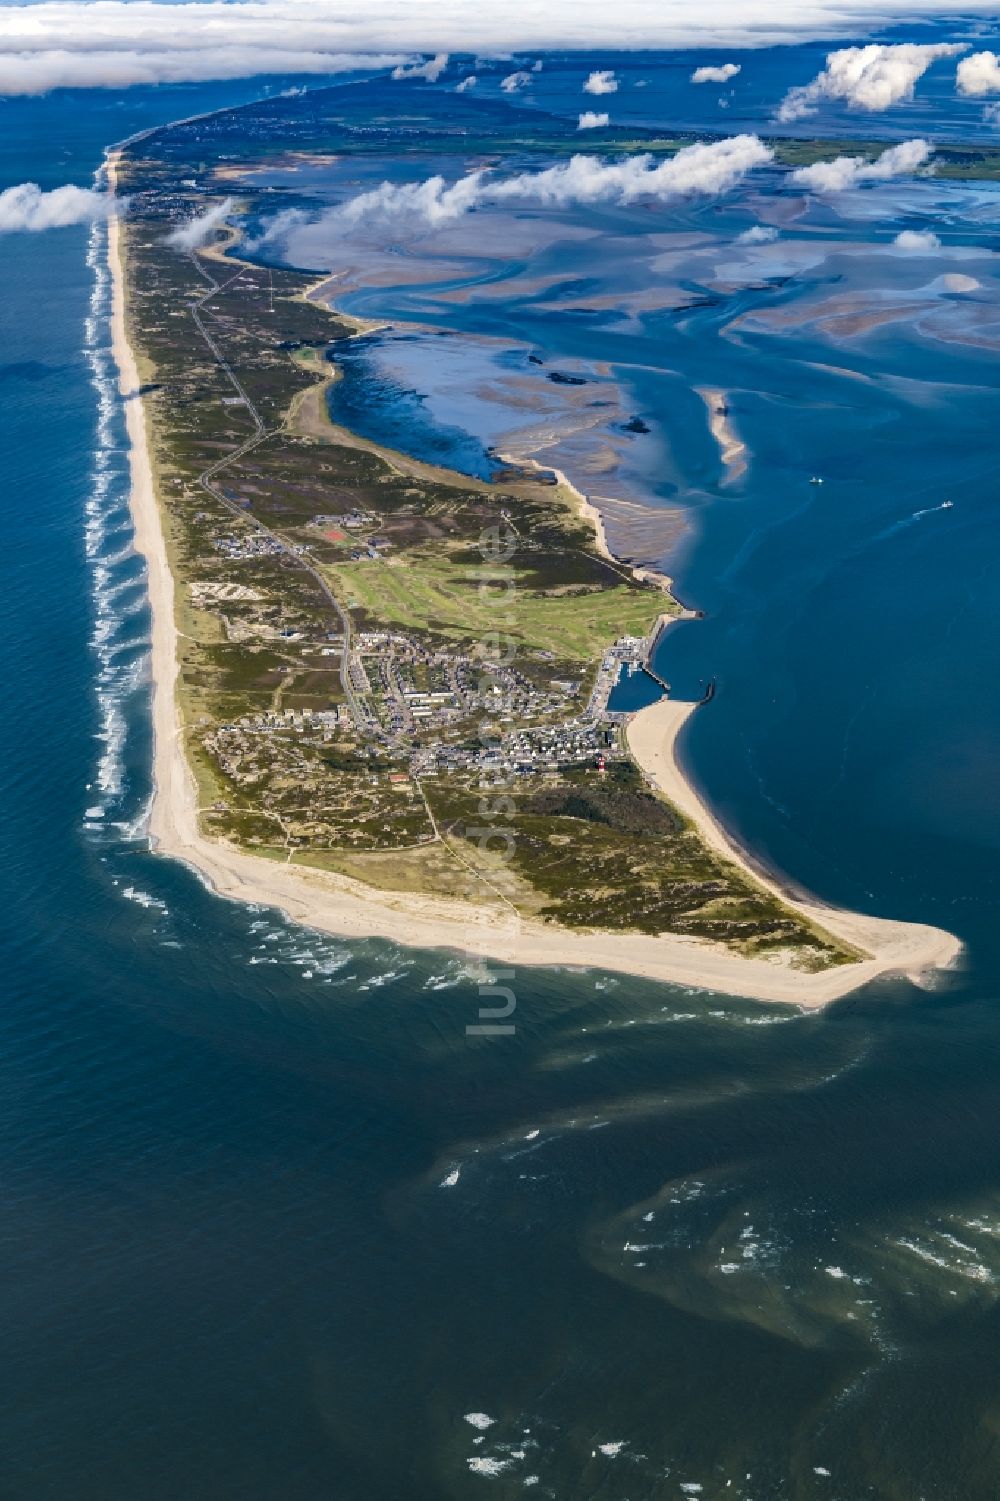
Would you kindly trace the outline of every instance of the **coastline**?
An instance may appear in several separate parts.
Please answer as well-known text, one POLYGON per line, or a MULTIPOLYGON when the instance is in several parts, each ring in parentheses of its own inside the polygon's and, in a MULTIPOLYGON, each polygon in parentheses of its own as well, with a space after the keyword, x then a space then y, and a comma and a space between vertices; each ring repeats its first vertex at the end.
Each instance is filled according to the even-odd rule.
POLYGON ((555 475, 559 486, 571 499, 579 515, 591 528, 594 534, 596 549, 599 555, 621 572, 629 574, 638 581, 650 583, 670 596, 677 608, 678 617, 686 613, 672 595, 672 580, 660 571, 647 566, 636 566, 617 556, 609 547, 603 515, 586 494, 579 489, 562 469, 552 465, 545 465, 533 457, 519 458, 499 453, 497 457, 511 464, 541 472, 547 471, 555 475))
MULTIPOLYGON (((699 703, 664 698, 636 714, 627 726, 626 737, 632 756, 656 789, 690 820, 707 846, 740 866, 745 873, 810 923, 871 957, 840 969, 859 976, 848 990, 881 974, 902 973, 917 983, 931 971, 952 969, 962 953, 962 944, 952 933, 926 925, 872 916, 833 906, 802 892, 792 892, 761 867, 728 833, 682 770, 677 753, 678 737, 699 703)), ((838 970, 824 971, 811 979, 836 978, 838 970)))
MULTIPOLYGON (((176 686, 178 669, 174 590, 154 485, 137 363, 127 337, 124 272, 119 218, 113 214, 108 223, 108 261, 113 290, 112 343, 125 409, 131 482, 129 499, 137 550, 145 560, 152 621, 153 796, 148 829, 153 849, 188 864, 219 896, 281 909, 291 919, 348 939, 381 938, 410 947, 449 951, 515 965, 610 970, 700 989, 809 1007, 823 1005, 884 974, 896 972, 915 977, 953 964, 961 949, 957 940, 941 930, 871 918, 791 898, 776 885, 770 885, 788 907, 872 957, 814 973, 743 956, 706 941, 677 935, 616 934, 561 928, 512 915, 509 907, 479 906, 441 898, 387 893, 351 879, 307 867, 279 864, 201 835, 196 784, 186 756, 176 686)), ((727 837, 677 764, 674 741, 694 706, 667 699, 640 712, 628 726, 631 753, 656 786, 688 816, 707 840, 760 884, 769 884, 727 837)), ((109 151, 106 163, 110 191, 116 190, 116 154, 109 151)))

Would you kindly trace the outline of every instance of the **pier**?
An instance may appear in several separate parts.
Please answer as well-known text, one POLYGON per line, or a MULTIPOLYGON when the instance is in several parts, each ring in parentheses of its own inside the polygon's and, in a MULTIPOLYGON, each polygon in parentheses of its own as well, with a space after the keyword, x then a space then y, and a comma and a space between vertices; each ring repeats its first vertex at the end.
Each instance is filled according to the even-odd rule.
POLYGON ((676 617, 669 615, 661 614, 646 641, 646 645, 641 664, 643 670, 663 691, 666 696, 670 694, 670 685, 657 671, 652 664, 656 648, 661 637, 665 630, 676 617))
POLYGON ((663 691, 667 696, 670 692, 670 685, 650 664, 649 659, 641 665, 644 673, 654 681, 663 691))

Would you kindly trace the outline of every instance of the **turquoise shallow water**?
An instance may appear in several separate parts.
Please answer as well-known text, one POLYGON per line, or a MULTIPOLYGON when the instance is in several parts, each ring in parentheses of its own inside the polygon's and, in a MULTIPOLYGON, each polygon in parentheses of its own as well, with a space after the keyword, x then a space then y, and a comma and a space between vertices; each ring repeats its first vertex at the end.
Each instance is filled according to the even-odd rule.
MULTIPOLYGON (((809 370, 820 407, 802 407, 805 334, 778 360, 756 333, 733 355, 734 415, 756 459, 745 489, 727 492, 699 409, 678 372, 629 369, 639 409, 657 413, 674 476, 698 473, 697 526, 675 563, 684 597, 708 613, 664 646, 678 687, 716 673, 721 689, 686 741, 690 767, 741 833, 822 894, 953 926, 971 945, 968 969, 932 994, 888 983, 814 1016, 596 975, 518 974, 516 1035, 469 1043, 479 997, 454 960, 321 939, 263 912, 217 902, 188 872, 146 853, 138 823, 149 789, 144 599, 123 506, 120 412, 98 403, 105 339, 84 230, 3 239, 4 412, 0 766, 6 840, 0 872, 3 996, 0 1016, 0 1314, 7 1381, 0 1407, 0 1492, 19 1501, 274 1501, 418 1501, 540 1494, 566 1501, 705 1496, 984 1501, 996 1494, 1000 1161, 996 1136, 1000 971, 994 936, 996 843, 995 509, 989 471, 992 355, 881 335, 856 379, 809 370), (916 407, 910 380, 934 385, 916 407)), ((7 106, 6 179, 86 180, 125 112, 112 101, 54 99, 7 106)), ((644 334, 708 384, 726 308, 703 308, 644 334)), ((131 97, 126 128, 212 102, 209 90, 131 97)))

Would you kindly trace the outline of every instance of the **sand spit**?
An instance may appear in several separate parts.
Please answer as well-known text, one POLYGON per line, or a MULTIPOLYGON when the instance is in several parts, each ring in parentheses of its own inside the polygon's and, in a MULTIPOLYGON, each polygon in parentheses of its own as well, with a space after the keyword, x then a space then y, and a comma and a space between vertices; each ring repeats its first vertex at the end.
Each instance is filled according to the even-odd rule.
MULTIPOLYGON (((146 561, 152 620, 154 792, 149 831, 156 851, 187 863, 223 897, 279 908, 295 921, 350 939, 380 937, 411 947, 454 951, 504 965, 603 969, 629 973, 660 981, 803 1006, 820 1006, 885 972, 899 971, 916 976, 953 963, 959 951, 958 941, 938 930, 868 918, 789 901, 830 931, 873 955, 869 960, 816 974, 803 974, 780 964, 744 959, 716 945, 692 938, 570 931, 518 916, 508 907, 469 904, 426 896, 386 893, 344 877, 263 859, 201 834, 196 786, 185 753, 176 687, 178 669, 174 590, 155 493, 137 363, 127 335, 120 224, 115 217, 109 221, 109 265, 113 280, 112 336, 130 443, 131 504, 136 548, 146 561)), ((673 743, 692 706, 666 701, 640 713, 629 728, 631 752, 669 797, 698 824, 708 841, 745 865, 677 766, 673 743)), ((115 190, 116 158, 111 153, 107 165, 110 187, 115 190)))
POLYGON ((748 456, 746 446, 730 425, 726 392, 713 388, 696 388, 705 404, 709 415, 709 424, 712 435, 719 447, 723 464, 726 470, 726 480, 733 481, 741 478, 746 473, 748 456))
POLYGON ((627 728, 627 741, 633 756, 656 789, 693 822, 707 846, 741 866, 752 878, 812 924, 869 956, 860 963, 808 977, 805 982, 811 995, 829 986, 828 1000, 881 974, 899 972, 920 983, 934 971, 953 967, 961 952, 961 942, 950 933, 925 925, 878 918, 841 909, 784 888, 777 879, 760 869, 728 834, 681 769, 676 752, 678 735, 699 704, 665 698, 636 714, 627 728))

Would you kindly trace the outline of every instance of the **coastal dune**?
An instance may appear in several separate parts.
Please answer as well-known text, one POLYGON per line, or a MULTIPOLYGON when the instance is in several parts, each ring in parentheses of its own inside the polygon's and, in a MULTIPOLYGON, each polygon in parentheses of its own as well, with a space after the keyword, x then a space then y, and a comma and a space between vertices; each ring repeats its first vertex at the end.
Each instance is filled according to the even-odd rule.
MULTIPOLYGON (((675 935, 657 936, 567 930, 517 915, 508 906, 479 906, 435 897, 387 892, 326 872, 274 862, 202 835, 196 786, 185 752, 176 686, 178 670, 174 588, 155 494, 137 364, 128 340, 120 223, 113 216, 109 222, 109 266, 113 281, 112 337, 130 444, 131 504, 136 548, 146 561, 152 621, 154 791, 149 828, 153 848, 193 868, 222 897, 279 908, 295 921, 350 939, 382 938, 410 947, 453 951, 509 967, 521 965, 613 970, 692 987, 804 1006, 820 1006, 881 975, 895 971, 916 977, 954 963, 961 948, 955 937, 930 927, 883 921, 792 898, 751 868, 681 773, 675 754, 676 736, 694 706, 666 700, 636 715, 627 734, 631 752, 659 789, 696 824, 705 839, 813 922, 870 957, 813 974, 738 954, 702 940, 675 935)), ((107 161, 109 186, 115 190, 115 157, 107 161)))

